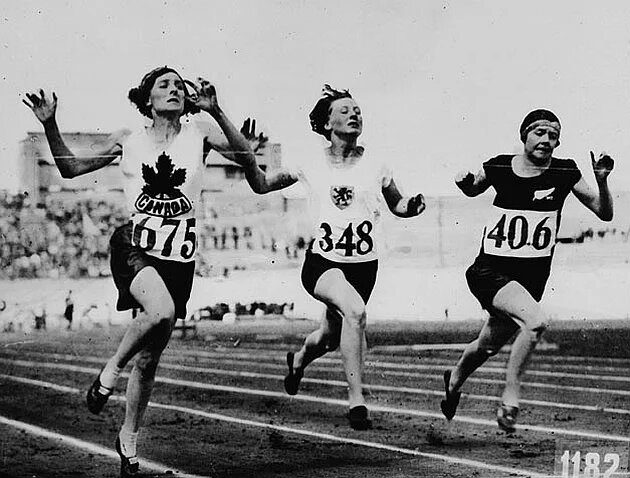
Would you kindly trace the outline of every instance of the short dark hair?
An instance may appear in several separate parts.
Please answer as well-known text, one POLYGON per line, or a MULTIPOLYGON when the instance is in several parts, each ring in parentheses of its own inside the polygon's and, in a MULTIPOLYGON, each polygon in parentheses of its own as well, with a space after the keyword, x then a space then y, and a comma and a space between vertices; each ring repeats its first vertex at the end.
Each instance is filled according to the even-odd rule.
POLYGON ((332 103, 337 100, 343 98, 353 98, 348 90, 336 90, 326 83, 322 90, 322 97, 319 99, 309 115, 310 124, 313 131, 325 137, 330 141, 331 131, 326 129, 325 126, 329 119, 332 103))
POLYGON ((559 118, 552 112, 548 110, 544 109, 536 109, 527 114, 524 119, 519 129, 520 137, 522 142, 525 143, 529 130, 529 126, 536 122, 541 120, 545 120, 551 122, 556 122, 560 124, 559 118))
MULTIPOLYGON (((138 109, 141 114, 152 119, 151 108, 147 103, 149 99, 150 93, 157 79, 161 76, 167 73, 172 72, 176 74, 184 81, 180 74, 175 70, 167 66, 163 66, 154 69, 144 75, 138 87, 130 89, 128 93, 128 98, 138 109)), ((185 102, 183 115, 199 113, 200 109, 193 103, 186 87, 184 85, 185 91, 185 102)))

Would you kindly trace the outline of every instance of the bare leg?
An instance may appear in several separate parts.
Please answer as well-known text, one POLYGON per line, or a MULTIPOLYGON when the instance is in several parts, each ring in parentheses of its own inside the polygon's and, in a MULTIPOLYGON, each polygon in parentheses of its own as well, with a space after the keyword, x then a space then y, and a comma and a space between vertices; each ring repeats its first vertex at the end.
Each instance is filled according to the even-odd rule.
POLYGON ((341 328, 340 347, 349 388, 348 389, 349 404, 350 408, 365 404, 362 389, 362 362, 363 354, 364 334, 366 323, 365 305, 362 298, 354 288, 348 283, 340 269, 329 269, 319 279, 315 287, 315 296, 330 308, 338 310, 343 319, 341 328))
POLYGON ((126 397, 127 406, 123 428, 128 431, 134 433, 138 431, 142 424, 143 418, 150 398, 154 383, 157 367, 163 351, 167 344, 172 332, 172 324, 166 323, 162 323, 159 327, 152 335, 151 343, 137 354, 135 362, 127 384, 126 397))
POLYGON ((547 317, 543 310, 524 287, 516 282, 510 282, 497 293, 493 301, 493 307, 509 315, 519 324, 521 331, 514 342, 507 365, 506 374, 506 384, 503 396, 503 404, 517 408, 519 404, 521 380, 534 349, 547 326, 547 317))
POLYGON ((130 289, 131 293, 142 306, 145 312, 138 315, 130 324, 114 355, 107 363, 101 375, 101 382, 104 387, 114 388, 119 373, 136 354, 147 346, 155 330, 159 330, 172 322, 174 315, 174 306, 173 301, 163 281, 155 269, 151 267, 146 267, 137 274, 132 283, 130 289))
POLYGON ((492 356, 496 354, 500 349, 514 334, 518 330, 518 326, 512 319, 497 311, 493 311, 493 315, 491 315, 484 325, 477 339, 467 345, 455 368, 453 369, 449 385, 449 392, 458 392, 467 378, 492 356))
POLYGON ((327 307, 325 314, 320 323, 320 327, 307 336, 301 349, 295 353, 294 364, 295 368, 306 368, 311 362, 329 352, 338 349, 341 332, 342 317, 333 310, 327 307))
POLYGON ((127 457, 135 457, 138 432, 142 424, 154 384, 156 370, 162 353, 170 338, 175 319, 174 302, 163 281, 154 268, 144 268, 133 280, 130 290, 133 295, 143 307, 144 311, 135 318, 122 340, 116 353, 108 363, 104 371, 109 367, 114 367, 120 370, 135 354, 136 360, 127 384, 125 420, 118 436, 122 453, 127 457))

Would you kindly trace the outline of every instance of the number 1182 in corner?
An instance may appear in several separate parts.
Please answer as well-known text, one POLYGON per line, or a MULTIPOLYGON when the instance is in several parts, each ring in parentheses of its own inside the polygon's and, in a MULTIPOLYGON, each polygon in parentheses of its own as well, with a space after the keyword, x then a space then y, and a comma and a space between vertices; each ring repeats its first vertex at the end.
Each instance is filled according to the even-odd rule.
POLYGON ((630 478, 630 472, 628 466, 629 462, 630 446, 614 442, 607 442, 583 440, 569 441, 559 440, 556 445, 554 464, 554 475, 560 478, 630 478))

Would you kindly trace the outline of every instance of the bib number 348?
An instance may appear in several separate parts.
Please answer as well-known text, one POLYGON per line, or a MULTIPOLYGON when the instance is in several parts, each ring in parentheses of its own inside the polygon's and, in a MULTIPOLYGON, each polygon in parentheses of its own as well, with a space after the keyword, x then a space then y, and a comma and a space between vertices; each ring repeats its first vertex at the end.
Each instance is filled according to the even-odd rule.
POLYGON ((350 257, 356 254, 361 256, 371 253, 374 247, 373 239, 370 235, 373 229, 373 224, 367 220, 359 224, 356 228, 350 222, 335 243, 333 239, 333 231, 329 223, 321 222, 320 229, 324 232, 319 242, 319 246, 323 252, 330 252, 334 250, 342 250, 345 257, 350 257))

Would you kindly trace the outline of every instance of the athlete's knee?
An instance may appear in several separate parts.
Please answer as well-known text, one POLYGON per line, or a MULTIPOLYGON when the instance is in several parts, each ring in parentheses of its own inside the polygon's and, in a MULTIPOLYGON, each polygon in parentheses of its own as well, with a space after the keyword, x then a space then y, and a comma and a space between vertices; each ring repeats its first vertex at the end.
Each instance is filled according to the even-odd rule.
POLYGON ((546 330, 548 326, 547 320, 543 321, 540 321, 533 324, 528 325, 528 330, 534 341, 539 341, 546 330))
POLYGON ((534 341, 540 340, 543 334, 546 330, 548 326, 548 319, 545 313, 540 311, 535 315, 527 319, 522 327, 531 337, 534 341))
POLYGON ((367 318, 366 309, 364 304, 357 304, 350 304, 344 311, 344 320, 352 326, 355 327, 364 328, 366 324, 367 318))
POLYGON ((147 320, 149 320, 153 326, 158 326, 163 327, 166 329, 173 326, 175 315, 175 308, 172 301, 165 301, 152 307, 147 310, 147 320))
POLYGON ((134 364, 140 372, 143 377, 147 377, 149 378, 154 377, 159 363, 160 354, 150 350, 146 349, 139 352, 136 357, 135 364, 134 364))

